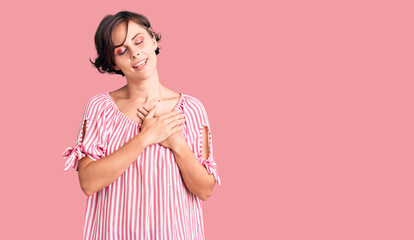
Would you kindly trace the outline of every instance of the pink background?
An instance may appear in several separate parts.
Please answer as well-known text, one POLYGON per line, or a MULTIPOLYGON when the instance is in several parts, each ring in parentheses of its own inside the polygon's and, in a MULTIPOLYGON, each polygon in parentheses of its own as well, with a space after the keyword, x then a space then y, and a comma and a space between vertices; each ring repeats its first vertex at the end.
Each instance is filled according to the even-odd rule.
POLYGON ((215 156, 222 184, 214 189, 214 195, 204 203, 205 239, 414 239, 413 148, 414 133, 413 94, 414 18, 412 1, 247 1, 140 1, 102 1, 12 1, 2 6, 1 23, 2 70, 1 95, 2 124, 1 216, 0 239, 82 239, 86 197, 80 190, 76 171, 63 172, 64 160, 61 155, 66 148, 75 143, 80 120, 88 99, 98 93, 115 90, 127 82, 119 76, 102 75, 90 65, 89 58, 96 57, 93 37, 100 21, 105 15, 127 10, 143 13, 150 19, 154 29, 162 34, 158 67, 161 82, 171 89, 197 97, 205 104, 211 124, 215 156))

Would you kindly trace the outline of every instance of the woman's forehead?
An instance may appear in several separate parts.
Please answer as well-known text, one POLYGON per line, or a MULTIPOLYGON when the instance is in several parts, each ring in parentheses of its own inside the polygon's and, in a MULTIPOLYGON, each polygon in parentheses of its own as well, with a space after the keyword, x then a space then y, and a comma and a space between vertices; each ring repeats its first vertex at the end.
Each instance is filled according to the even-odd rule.
POLYGON ((130 20, 129 20, 128 24, 128 28, 127 30, 126 22, 122 22, 117 25, 114 30, 112 34, 112 39, 115 46, 121 45, 127 39, 131 40, 136 34, 141 33, 143 33, 139 35, 141 35, 145 34, 146 30, 134 21, 130 20))

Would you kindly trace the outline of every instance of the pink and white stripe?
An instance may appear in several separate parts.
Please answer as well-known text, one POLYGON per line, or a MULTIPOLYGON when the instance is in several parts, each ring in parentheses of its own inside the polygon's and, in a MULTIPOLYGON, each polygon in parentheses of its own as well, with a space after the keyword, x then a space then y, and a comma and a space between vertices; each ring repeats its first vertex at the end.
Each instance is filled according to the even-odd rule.
MULTIPOLYGON (((183 181, 171 150, 158 144, 147 146, 137 159, 116 181, 100 191, 88 197, 84 229, 84 240, 97 239, 101 240, 110 239, 181 239, 204 239, 202 201, 188 190, 183 181)), ((64 167, 65 172, 71 167, 78 171, 78 160, 87 155, 92 159, 96 161, 110 154, 118 149, 140 131, 139 124, 122 114, 117 107, 110 95, 106 92, 92 97, 87 104, 79 128, 78 138, 75 146, 67 148, 63 154, 67 160, 64 167), (86 121, 86 129, 85 136, 82 136, 84 124, 86 121)), ((217 184, 221 185, 213 155, 211 131, 206 111, 200 100, 187 94, 182 94, 175 108, 185 115, 186 119, 182 133, 197 158, 215 178, 217 184), (202 158, 202 130, 203 126, 208 126, 209 154, 208 159, 202 158)))

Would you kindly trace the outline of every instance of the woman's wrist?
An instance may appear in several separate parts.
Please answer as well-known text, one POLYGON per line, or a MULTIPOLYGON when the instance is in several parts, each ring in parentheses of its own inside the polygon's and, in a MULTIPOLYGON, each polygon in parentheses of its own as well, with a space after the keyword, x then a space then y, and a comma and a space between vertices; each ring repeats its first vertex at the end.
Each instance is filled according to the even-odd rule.
POLYGON ((134 138, 134 140, 137 142, 135 143, 139 145, 144 149, 151 144, 148 142, 148 138, 146 132, 139 132, 134 138))
POLYGON ((170 149, 174 152, 176 153, 181 152, 184 147, 186 147, 187 143, 187 142, 183 136, 182 138, 181 138, 173 144, 172 145, 170 149))

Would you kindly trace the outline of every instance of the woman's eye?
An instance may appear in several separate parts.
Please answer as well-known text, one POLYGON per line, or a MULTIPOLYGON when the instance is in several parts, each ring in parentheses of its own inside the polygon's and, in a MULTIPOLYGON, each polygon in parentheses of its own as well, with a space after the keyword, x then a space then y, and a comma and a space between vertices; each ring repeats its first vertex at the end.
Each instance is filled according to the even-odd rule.
MULTIPOLYGON (((123 55, 126 51, 128 49, 126 49, 123 51, 120 50, 116 53, 119 55, 123 55)), ((140 42, 135 43, 135 45, 138 45, 142 43, 144 41, 140 41, 140 42)))
POLYGON ((118 55, 122 55, 126 52, 126 48, 124 51, 121 51, 121 50, 117 52, 118 55))

